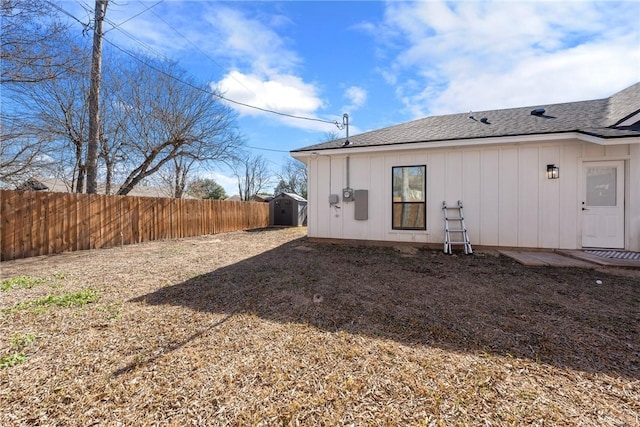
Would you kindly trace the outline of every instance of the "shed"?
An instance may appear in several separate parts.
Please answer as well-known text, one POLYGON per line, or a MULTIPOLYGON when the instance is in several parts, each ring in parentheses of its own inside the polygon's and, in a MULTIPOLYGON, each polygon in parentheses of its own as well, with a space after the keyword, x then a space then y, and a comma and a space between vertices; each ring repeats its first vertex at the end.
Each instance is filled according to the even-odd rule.
POLYGON ((307 200, 297 194, 289 193, 281 193, 270 200, 270 225, 301 226, 306 226, 307 220, 307 200))

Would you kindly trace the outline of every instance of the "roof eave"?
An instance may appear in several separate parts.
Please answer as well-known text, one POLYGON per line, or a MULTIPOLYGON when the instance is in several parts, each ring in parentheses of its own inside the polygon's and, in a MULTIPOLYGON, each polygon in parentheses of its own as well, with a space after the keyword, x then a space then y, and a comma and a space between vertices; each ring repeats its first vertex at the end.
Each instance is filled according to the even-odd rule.
POLYGON ((290 152, 291 156, 300 160, 311 156, 324 155, 342 155, 364 153, 373 153, 424 149, 464 147, 486 145, 522 144, 527 143, 572 140, 578 140, 600 145, 609 145, 632 144, 640 143, 640 136, 613 136, 605 137, 579 131, 557 133, 535 134, 461 139, 397 143, 380 145, 360 146, 353 146, 341 148, 320 148, 305 150, 295 150, 290 152))

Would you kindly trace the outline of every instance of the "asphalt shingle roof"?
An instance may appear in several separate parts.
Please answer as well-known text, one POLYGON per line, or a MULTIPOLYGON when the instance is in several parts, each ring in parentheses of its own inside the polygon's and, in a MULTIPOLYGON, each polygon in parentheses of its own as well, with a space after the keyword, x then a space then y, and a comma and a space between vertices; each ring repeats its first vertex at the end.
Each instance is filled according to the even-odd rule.
MULTIPOLYGON (((640 111, 640 82, 624 90, 604 99, 525 107, 428 117, 397 125, 356 135, 349 136, 350 147, 358 147, 440 141, 453 141, 463 139, 548 134, 553 133, 578 132, 604 138, 620 138, 640 135, 638 126, 616 127, 614 126, 640 111), (531 111, 540 108, 546 110, 540 115, 534 115, 531 111)), ((310 151, 340 148, 346 139, 343 138, 305 147, 293 151, 310 151)))

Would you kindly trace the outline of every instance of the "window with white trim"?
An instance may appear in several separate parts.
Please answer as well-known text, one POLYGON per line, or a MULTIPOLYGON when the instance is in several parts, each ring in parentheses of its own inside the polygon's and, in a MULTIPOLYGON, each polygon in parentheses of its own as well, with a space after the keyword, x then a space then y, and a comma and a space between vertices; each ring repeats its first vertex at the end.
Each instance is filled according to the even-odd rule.
POLYGON ((400 166, 392 168, 392 229, 397 230, 426 230, 426 165, 418 165, 416 166, 400 166))

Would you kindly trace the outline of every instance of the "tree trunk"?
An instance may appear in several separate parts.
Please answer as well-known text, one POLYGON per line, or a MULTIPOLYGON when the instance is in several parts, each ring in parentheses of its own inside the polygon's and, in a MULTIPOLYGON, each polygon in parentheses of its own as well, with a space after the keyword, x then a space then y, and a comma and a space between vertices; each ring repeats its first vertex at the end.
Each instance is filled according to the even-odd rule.
POLYGON ((106 161, 106 168, 105 189, 105 194, 110 196, 111 192, 111 185, 113 173, 113 166, 114 168, 113 162, 106 161))
POLYGON ((76 182, 75 191, 77 193, 83 193, 84 189, 84 182, 86 171, 84 166, 82 165, 78 165, 78 174, 76 182))

